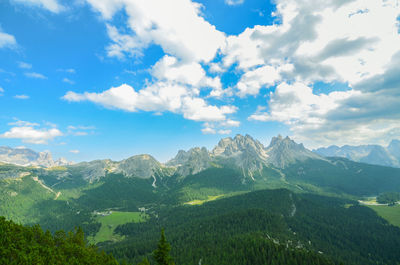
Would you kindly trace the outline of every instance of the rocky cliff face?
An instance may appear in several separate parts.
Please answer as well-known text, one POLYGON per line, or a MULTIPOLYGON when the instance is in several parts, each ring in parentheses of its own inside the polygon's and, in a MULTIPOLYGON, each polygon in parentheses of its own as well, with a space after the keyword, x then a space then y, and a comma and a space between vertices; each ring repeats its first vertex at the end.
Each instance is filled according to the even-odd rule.
POLYGON ((279 168, 284 168, 292 163, 299 161, 303 161, 307 159, 323 159, 322 157, 308 150, 301 144, 296 143, 288 137, 284 138, 280 136, 273 138, 269 146, 266 149, 263 144, 248 135, 237 135, 233 138, 229 137, 220 140, 210 153, 204 148, 194 148, 187 151, 179 151, 175 158, 169 161, 167 165, 173 166, 177 167, 177 173, 185 176, 191 174, 195 174, 211 166, 224 166, 238 169, 246 176, 253 178, 258 174, 261 174, 264 167, 268 167, 273 166, 279 168))
POLYGON ((115 172, 124 174, 125 176, 129 176, 141 178, 150 178, 156 174, 161 172, 162 164, 157 161, 156 159, 149 155, 137 155, 121 161, 116 166, 115 172))
POLYGON ((211 158, 209 152, 205 147, 199 148, 198 146, 187 151, 181 150, 178 153, 175 157, 166 163, 167 166, 171 166, 176 168, 176 173, 180 175, 185 176, 192 174, 196 174, 211 166, 211 158))
POLYGON ((273 165, 279 168, 284 168, 293 163, 299 161, 303 161, 307 159, 323 159, 320 156, 312 152, 304 147, 303 144, 298 144, 292 140, 288 137, 283 138, 280 134, 278 137, 273 137, 270 144, 266 149, 266 153, 268 154, 268 163, 273 165))
POLYGON ((220 141, 216 147, 212 150, 211 155, 214 160, 219 164, 222 164, 229 167, 234 167, 238 168, 242 171, 243 175, 248 176, 254 179, 254 175, 261 172, 264 167, 268 165, 268 155, 263 145, 259 141, 254 139, 248 135, 244 136, 240 135, 237 135, 233 138, 225 138, 220 141))

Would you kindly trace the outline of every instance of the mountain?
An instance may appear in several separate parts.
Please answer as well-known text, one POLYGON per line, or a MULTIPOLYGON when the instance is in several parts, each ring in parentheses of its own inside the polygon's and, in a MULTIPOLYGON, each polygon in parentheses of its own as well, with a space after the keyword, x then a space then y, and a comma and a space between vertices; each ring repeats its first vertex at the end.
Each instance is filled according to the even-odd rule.
POLYGON ((192 174, 196 174, 210 167, 211 165, 211 157, 208 150, 204 147, 200 148, 196 147, 188 150, 189 151, 180 150, 176 156, 172 159, 166 163, 167 166, 176 167, 176 173, 180 175, 185 176, 192 174))
POLYGON ((220 140, 210 153, 206 148, 194 148, 187 151, 180 150, 175 158, 167 162, 167 165, 178 167, 177 173, 186 176, 190 174, 196 174, 208 168, 218 166, 228 167, 237 169, 245 176, 247 176, 254 180, 256 175, 262 175, 263 169, 273 166, 277 168, 284 168, 289 165, 298 161, 304 161, 308 159, 323 159, 323 158, 307 149, 301 144, 296 143, 288 137, 284 138, 281 136, 273 137, 269 146, 266 149, 263 144, 257 140, 253 139, 250 135, 242 135, 238 134, 234 138, 228 137, 220 140))
POLYGON ((244 176, 250 176, 254 181, 254 174, 261 174, 262 169, 268 165, 268 155, 263 145, 259 141, 254 139, 248 135, 243 136, 238 134, 233 138, 228 137, 221 140, 218 144, 212 151, 210 155, 217 164, 221 164, 226 167, 230 167, 237 168, 242 172, 244 176))
POLYGON ((51 153, 47 151, 43 152, 36 152, 30 149, 26 148, 12 148, 5 146, 0 146, 0 162, 9 163, 17 165, 26 166, 39 166, 48 167, 69 165, 73 163, 68 161, 64 158, 61 158, 56 161, 53 160, 51 153))
POLYGON ((273 137, 269 146, 266 148, 266 152, 269 157, 267 161, 272 164, 276 167, 280 168, 284 168, 293 163, 300 161, 304 161, 308 159, 322 159, 320 156, 312 152, 304 147, 303 144, 298 144, 292 140, 288 137, 283 138, 280 134, 278 137, 273 137))
POLYGON ((382 146, 378 145, 365 145, 353 146, 347 145, 340 147, 334 145, 327 147, 319 148, 312 151, 315 153, 327 157, 344 157, 353 161, 385 166, 396 167, 400 167, 400 140, 392 140, 390 144, 386 148, 382 146))

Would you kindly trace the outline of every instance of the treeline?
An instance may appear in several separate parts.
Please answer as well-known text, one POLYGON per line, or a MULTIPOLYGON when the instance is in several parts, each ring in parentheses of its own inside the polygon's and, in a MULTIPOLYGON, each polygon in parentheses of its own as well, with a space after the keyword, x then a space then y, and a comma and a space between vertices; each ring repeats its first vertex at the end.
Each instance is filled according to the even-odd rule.
POLYGON ((321 264, 352 264, 365 265, 388 264, 393 265, 400 264, 400 229, 390 225, 369 208, 356 205, 346 208, 345 205, 358 202, 334 198, 304 194, 295 194, 285 190, 269 190, 254 192, 210 202, 199 206, 186 206, 160 209, 147 223, 131 223, 119 226, 115 231, 128 237, 122 242, 101 246, 116 257, 125 258, 132 262, 138 262, 155 248, 155 244, 160 228, 164 226, 173 247, 171 253, 177 264, 200 264, 224 264, 312 264, 312 259, 321 264), (268 257, 275 257, 272 262, 268 257), (275 256, 270 253, 281 253, 275 256))
POLYGON ((58 264, 62 265, 69 264, 94 264, 117 265, 118 263, 112 256, 107 254, 103 251, 99 251, 95 246, 85 244, 83 229, 78 228, 73 232, 66 233, 61 230, 52 235, 48 230, 45 233, 39 225, 30 226, 24 226, 8 221, 3 217, 0 217, 0 264, 16 264, 20 265, 27 264, 58 264))
POLYGON ((384 204, 395 205, 395 203, 400 201, 400 193, 396 192, 388 192, 380 194, 377 198, 377 202, 380 203, 384 204))

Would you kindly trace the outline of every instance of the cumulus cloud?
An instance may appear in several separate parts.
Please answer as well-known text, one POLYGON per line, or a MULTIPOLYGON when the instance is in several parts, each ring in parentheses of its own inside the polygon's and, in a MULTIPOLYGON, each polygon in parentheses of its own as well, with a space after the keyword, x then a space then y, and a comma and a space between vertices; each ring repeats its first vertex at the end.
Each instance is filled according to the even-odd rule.
POLYGON ((203 134, 216 134, 216 130, 214 128, 208 127, 206 127, 201 130, 203 134))
POLYGON ((27 123, 25 124, 18 125, 9 129, 9 131, 0 134, 0 138, 15 139, 20 139, 22 142, 36 144, 47 144, 49 140, 53 140, 56 137, 63 135, 61 131, 56 128, 48 128, 50 129, 42 128, 37 128, 36 124, 31 124, 27 123))
POLYGON ((11 47, 15 47, 17 44, 16 40, 14 36, 4 32, 3 33, 0 27, 0 48, 11 47))
POLYGON ((63 97, 63 99, 71 102, 90 101, 111 109, 118 109, 131 112, 140 111, 148 111, 159 112, 168 111, 181 114, 187 119, 198 121, 222 121, 226 119, 226 115, 236 112, 237 108, 233 106, 225 105, 221 106, 209 105, 204 99, 197 97, 189 91, 183 86, 178 85, 174 83, 163 82, 159 82, 137 91, 132 87, 126 84, 117 87, 113 87, 100 93, 93 93, 85 92, 81 94, 76 92, 68 91, 63 97))
POLYGON ((237 67, 247 73, 242 76, 237 85, 238 95, 257 95, 262 87, 271 87, 270 97, 263 108, 258 110, 247 119, 255 121, 276 121, 284 123, 291 129, 294 138, 309 145, 337 143, 341 144, 382 143, 390 138, 400 138, 400 111, 399 106, 400 68, 400 36, 398 32, 397 18, 400 14, 400 10, 395 2, 379 1, 301 1, 283 0, 277 2, 276 16, 282 23, 266 26, 256 26, 236 36, 230 36, 224 52, 224 68, 237 63, 237 67), (348 85, 348 91, 318 92, 312 88, 316 82, 334 83, 343 83, 348 85), (255 76, 254 71, 268 66, 277 69, 275 79, 273 74, 266 75, 275 82, 261 82, 264 75, 255 76), (249 73, 253 73, 254 79, 248 78, 249 73), (283 65, 287 67, 280 69, 283 65))
MULTIPOLYGON (((168 111, 182 115, 187 119, 205 122, 203 133, 226 132, 228 127, 240 126, 240 122, 232 120, 228 117, 239 109, 235 106, 207 103, 210 97, 236 102, 231 97, 259 96, 261 91, 270 90, 265 104, 247 119, 254 121, 279 122, 286 124, 297 138, 302 136, 304 141, 327 142, 334 137, 349 141, 352 126, 359 135, 359 140, 372 139, 371 131, 381 132, 376 134, 394 136, 399 130, 392 124, 400 124, 399 109, 395 102, 400 102, 399 87, 399 75, 397 56, 400 50, 400 38, 398 24, 399 10, 397 1, 329 0, 275 0, 276 10, 272 15, 276 21, 270 25, 259 25, 245 29, 241 34, 228 36, 218 30, 203 18, 201 4, 185 0, 170 2, 153 0, 145 1, 111 0, 99 1, 87 0, 95 11, 105 20, 107 32, 112 43, 106 48, 108 56, 122 58, 141 55, 144 49, 152 45, 159 45, 166 54, 149 70, 152 77, 139 91, 125 84, 98 93, 88 92, 78 93, 70 91, 62 98, 69 101, 90 101, 108 108, 129 111, 151 111, 157 113, 168 111), (346 91, 318 91, 313 87, 320 82, 334 85, 339 83, 348 86, 346 91), (220 79, 228 69, 238 76, 238 82, 226 88, 220 79), (126 27, 116 27, 113 23, 113 15, 123 9, 127 15, 126 27)), ((226 4, 241 4, 241 0, 226 0, 226 4)))
POLYGON ((28 72, 30 73, 25 73, 25 77, 26 76, 30 78, 39 79, 47 79, 47 77, 42 74, 34 72, 28 72))
POLYGON ((47 10, 54 13, 58 13, 66 9, 65 8, 65 7, 60 4, 57 0, 12 0, 12 2, 24 4, 28 6, 34 6, 46 9, 47 10))
POLYGON ((246 71, 262 66, 280 66, 286 64, 291 64, 292 68, 279 71, 287 79, 294 79, 305 82, 326 81, 326 82, 337 81, 347 82, 353 84, 369 76, 382 72, 392 56, 400 49, 400 39, 397 30, 397 18, 400 13, 396 3, 383 1, 347 1, 343 2, 331 1, 307 1, 279 0, 277 4, 277 9, 275 16, 283 22, 272 25, 250 27, 237 36, 229 36, 227 40, 228 44, 223 51, 225 55, 223 59, 225 67, 238 62, 238 68, 246 71), (357 13, 359 10, 370 10, 366 12, 357 13))
POLYGON ((107 49, 110 55, 120 56, 124 53, 136 54, 142 49, 153 43, 161 46, 164 51, 183 60, 208 61, 214 57, 217 51, 224 43, 225 35, 205 20, 201 15, 201 5, 195 2, 188 0, 166 1, 153 0, 143 1, 131 1, 127 0, 113 1, 109 0, 105 1, 87 0, 95 10, 99 12, 105 20, 110 20, 118 10, 124 9, 128 16, 128 22, 129 30, 134 34, 120 34, 115 27, 108 25, 108 31, 110 38, 115 42, 107 49))

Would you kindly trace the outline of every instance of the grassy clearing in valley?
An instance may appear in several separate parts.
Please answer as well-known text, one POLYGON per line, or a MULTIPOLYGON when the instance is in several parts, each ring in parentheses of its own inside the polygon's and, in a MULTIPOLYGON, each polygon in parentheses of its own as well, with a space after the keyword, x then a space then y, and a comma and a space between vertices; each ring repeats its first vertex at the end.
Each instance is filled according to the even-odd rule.
POLYGON ((368 207, 369 207, 377 212, 377 214, 384 218, 385 219, 390 223, 399 227, 400 227, 400 205, 398 204, 394 206, 378 205, 368 205, 368 207))
POLYGON ((139 212, 112 212, 111 214, 104 216, 98 216, 97 219, 101 224, 101 227, 98 233, 93 237, 88 237, 88 242, 95 244, 100 242, 111 241, 120 241, 123 237, 119 235, 114 233, 115 228, 120 225, 131 222, 145 222, 148 217, 146 214, 139 212))
POLYGON ((185 203, 183 204, 190 205, 201 205, 206 202, 215 200, 222 197, 223 196, 225 195, 217 195, 215 196, 208 196, 208 198, 204 200, 193 200, 185 203))

